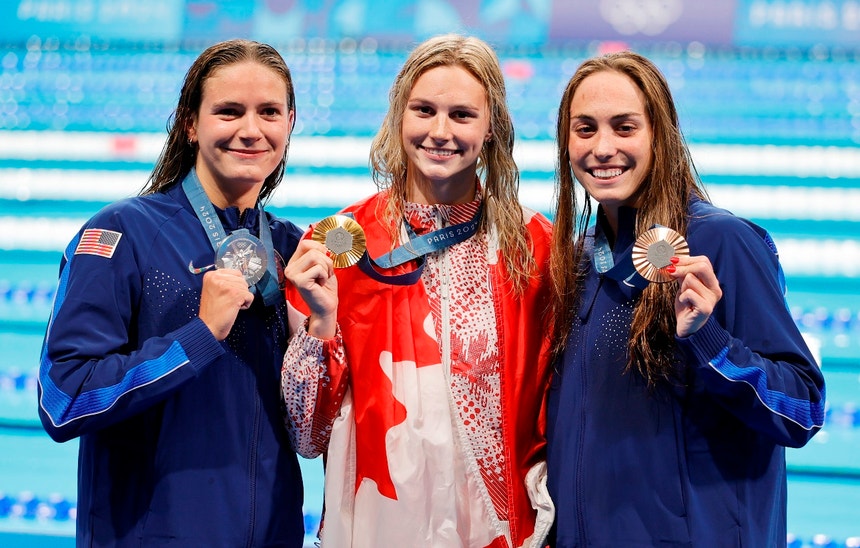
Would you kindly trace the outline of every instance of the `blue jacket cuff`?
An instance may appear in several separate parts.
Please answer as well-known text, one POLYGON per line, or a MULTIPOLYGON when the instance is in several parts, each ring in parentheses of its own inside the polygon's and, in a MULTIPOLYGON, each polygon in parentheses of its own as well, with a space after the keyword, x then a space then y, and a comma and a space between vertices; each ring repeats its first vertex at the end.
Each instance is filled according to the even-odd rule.
POLYGON ((226 353, 222 344, 217 340, 209 329, 200 318, 196 318, 187 324, 173 332, 173 336, 181 345, 193 368, 198 372, 226 353))
POLYGON ((680 349, 690 358, 694 359, 696 364, 700 366, 705 366, 713 359, 723 352, 730 344, 731 338, 730 334, 711 316, 699 330, 686 337, 675 337, 680 349))

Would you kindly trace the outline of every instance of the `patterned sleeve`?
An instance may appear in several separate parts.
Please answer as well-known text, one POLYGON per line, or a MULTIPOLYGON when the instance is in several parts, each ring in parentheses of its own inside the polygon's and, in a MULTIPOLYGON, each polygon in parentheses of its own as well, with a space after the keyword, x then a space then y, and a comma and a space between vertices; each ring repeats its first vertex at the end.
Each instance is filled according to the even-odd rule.
POLYGON ((326 451, 331 433, 331 425, 338 415, 348 386, 349 376, 341 333, 339 327, 334 338, 325 341, 307 334, 306 323, 296 329, 285 354, 282 372, 282 391, 287 412, 286 426, 296 452, 306 458, 314 458, 326 451))

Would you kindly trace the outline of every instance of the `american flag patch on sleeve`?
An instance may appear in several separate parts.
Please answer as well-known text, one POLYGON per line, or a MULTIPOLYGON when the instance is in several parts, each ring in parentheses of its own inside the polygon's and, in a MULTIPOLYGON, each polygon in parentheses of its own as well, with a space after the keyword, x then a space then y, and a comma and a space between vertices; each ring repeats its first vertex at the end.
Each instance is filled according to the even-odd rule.
POLYGON ((123 233, 101 229, 86 229, 83 233, 74 254, 88 254, 111 258, 123 233))

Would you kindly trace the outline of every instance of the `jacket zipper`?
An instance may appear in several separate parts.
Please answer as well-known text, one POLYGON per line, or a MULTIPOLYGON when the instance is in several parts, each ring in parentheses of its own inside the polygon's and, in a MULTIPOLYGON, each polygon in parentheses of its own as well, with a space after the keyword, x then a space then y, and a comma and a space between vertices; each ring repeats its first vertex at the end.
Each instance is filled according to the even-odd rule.
MULTIPOLYGON (((583 331, 577 331, 577 338, 573 343, 582 349, 574 352, 579 353, 580 359, 578 364, 580 385, 579 396, 580 404, 578 437, 577 442, 577 451, 575 479, 575 507, 578 531, 578 538, 582 545, 587 545, 587 531, 585 513, 582 501, 584 500, 584 489, 583 485, 586 420, 587 394, 587 384, 588 373, 586 368, 588 347, 585 341, 590 341, 590 322, 586 321, 583 324, 583 331)), ((601 279, 598 283, 598 289, 602 281, 601 279)))
MULTIPOLYGON (((448 386, 449 401, 453 419, 456 423, 454 435, 460 437, 464 452, 473 459, 473 454, 463 433, 460 424, 460 420, 457 416, 458 411, 455 407, 451 395, 452 360, 451 355, 451 331, 450 294, 451 290, 450 277, 450 265, 451 255, 448 249, 443 249, 438 256, 440 283, 440 318, 441 354, 443 369, 448 386)), ((489 495, 478 472, 477 481, 487 503, 487 511, 491 518, 491 522, 498 534, 503 534, 502 528, 494 509, 489 501, 489 495)), ((509 531, 512 536, 513 531, 509 531)), ((510 545, 506 541, 506 546, 510 545)))
POLYGON ((249 455, 249 510, 248 539, 247 548, 254 546, 255 538, 256 510, 257 510, 256 497, 257 462, 258 444, 260 433, 260 424, 261 404, 259 399, 255 399, 254 416, 249 455))

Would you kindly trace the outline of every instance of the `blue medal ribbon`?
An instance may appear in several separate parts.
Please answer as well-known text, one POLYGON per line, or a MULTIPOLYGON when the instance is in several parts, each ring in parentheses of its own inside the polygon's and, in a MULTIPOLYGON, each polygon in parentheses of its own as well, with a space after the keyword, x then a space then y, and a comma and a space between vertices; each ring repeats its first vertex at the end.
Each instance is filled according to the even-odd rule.
POLYGON ((407 222, 407 228, 410 239, 406 243, 375 259, 370 257, 366 250, 357 264, 362 271, 374 280, 393 285, 411 285, 417 282, 421 275, 425 264, 425 256, 430 253, 438 251, 466 240, 476 233, 482 216, 483 203, 475 213, 471 220, 439 229, 420 236, 415 233, 411 226, 407 222), (418 260, 417 269, 406 273, 397 275, 387 275, 378 270, 397 266, 413 260, 418 260))
POLYGON ((648 287, 649 281, 640 275, 636 270, 633 264, 632 257, 632 253, 625 253, 618 264, 615 263, 612 251, 608 243, 605 233, 601 230, 598 234, 595 229, 594 242, 594 246, 592 250, 592 262, 596 270, 600 275, 604 275, 614 280, 619 281, 630 287, 641 289, 648 287))
MULTIPOLYGON (((215 252, 227 235, 213 205, 204 190, 196 174, 196 170, 192 168, 182 183, 182 187, 208 237, 215 252)), ((259 281, 249 288, 252 292, 259 292, 266 306, 274 305, 280 300, 281 294, 278 283, 278 274, 274 254, 274 248, 268 220, 262 206, 258 204, 259 214, 259 231, 262 242, 267 255, 267 270, 259 281)))

